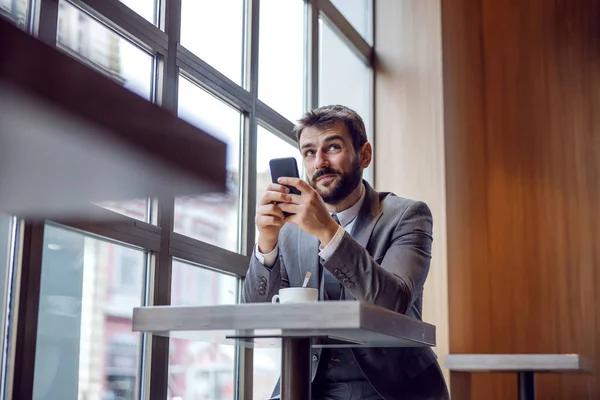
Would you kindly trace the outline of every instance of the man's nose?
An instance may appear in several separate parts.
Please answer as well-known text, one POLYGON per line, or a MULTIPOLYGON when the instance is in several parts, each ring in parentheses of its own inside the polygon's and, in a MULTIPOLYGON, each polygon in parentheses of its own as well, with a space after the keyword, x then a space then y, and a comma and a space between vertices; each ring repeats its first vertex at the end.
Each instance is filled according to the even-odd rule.
POLYGON ((328 166, 328 160, 325 153, 321 150, 318 150, 316 154, 315 161, 315 167, 316 169, 320 169, 328 166))

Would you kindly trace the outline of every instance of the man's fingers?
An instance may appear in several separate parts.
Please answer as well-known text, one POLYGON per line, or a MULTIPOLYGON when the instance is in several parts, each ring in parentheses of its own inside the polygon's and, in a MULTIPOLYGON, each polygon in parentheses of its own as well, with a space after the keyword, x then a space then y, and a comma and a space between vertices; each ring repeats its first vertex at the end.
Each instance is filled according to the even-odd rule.
POLYGON ((275 202, 282 203, 290 201, 289 195, 285 193, 274 191, 266 191, 260 201, 259 204, 264 205, 275 202))
POLYGON ((283 203, 278 205, 278 206, 283 212, 287 212, 293 214, 297 214, 301 211, 302 207, 300 205, 296 204, 287 203, 283 203))
POLYGON ((278 179, 278 183, 282 185, 289 185, 297 188, 301 193, 305 193, 306 191, 310 191, 312 188, 308 183, 299 178, 289 177, 282 177, 278 179))
POLYGON ((259 206, 257 209, 257 215, 268 215, 276 217, 283 219, 284 217, 283 212, 278 205, 272 204, 274 203, 270 203, 268 204, 259 206))
POLYGON ((285 186, 281 185, 277 183, 270 183, 267 187, 266 191, 272 191, 284 193, 288 193, 291 191, 285 186))
POLYGON ((272 226, 280 226, 284 223, 283 218, 278 217, 270 215, 261 215, 256 218, 256 220, 257 226, 261 227, 272 226))

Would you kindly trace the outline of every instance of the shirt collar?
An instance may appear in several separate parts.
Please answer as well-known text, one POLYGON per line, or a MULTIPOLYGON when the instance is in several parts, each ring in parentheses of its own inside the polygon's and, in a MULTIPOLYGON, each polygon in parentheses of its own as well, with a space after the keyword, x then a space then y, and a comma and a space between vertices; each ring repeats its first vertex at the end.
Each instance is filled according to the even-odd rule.
POLYGON ((344 227, 353 221, 357 216, 360 210, 362 204, 364 200, 366 191, 364 185, 365 184, 361 184, 361 196, 355 204, 348 208, 342 211, 335 213, 339 220, 342 227, 344 227))

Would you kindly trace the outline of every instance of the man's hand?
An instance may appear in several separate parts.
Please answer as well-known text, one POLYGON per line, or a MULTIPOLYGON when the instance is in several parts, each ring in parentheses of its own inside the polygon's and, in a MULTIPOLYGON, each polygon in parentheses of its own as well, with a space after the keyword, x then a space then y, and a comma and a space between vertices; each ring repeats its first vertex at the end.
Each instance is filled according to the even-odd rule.
POLYGON ((277 244, 279 232, 285 222, 283 212, 277 203, 281 203, 290 201, 288 188, 278 184, 270 184, 266 190, 258 204, 256 212, 255 222, 259 232, 258 245, 258 249, 261 253, 266 254, 272 251, 277 244))
POLYGON ((278 183, 295 187, 302 193, 300 195, 290 194, 288 196, 290 200, 278 205, 282 211, 290 213, 295 215, 288 216, 284 221, 296 224, 303 230, 319 239, 324 248, 333 237, 337 231, 339 227, 328 211, 324 202, 320 195, 306 182, 298 178, 293 178, 285 177, 279 179, 278 183))

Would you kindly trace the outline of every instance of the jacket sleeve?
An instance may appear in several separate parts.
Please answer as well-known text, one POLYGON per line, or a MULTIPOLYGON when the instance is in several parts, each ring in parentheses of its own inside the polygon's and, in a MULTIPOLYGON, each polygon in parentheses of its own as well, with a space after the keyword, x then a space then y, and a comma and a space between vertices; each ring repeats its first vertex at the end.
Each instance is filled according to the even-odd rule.
POLYGON ((376 262, 364 248, 346 232, 339 246, 329 259, 322 265, 331 272, 357 300, 368 302, 402 314, 407 312, 421 293, 429 270, 432 242, 432 213, 424 202, 414 202, 405 210, 391 236, 389 246, 383 258, 376 262))
POLYGON ((254 252, 253 252, 247 273, 244 280, 242 299, 242 303, 261 302, 270 302, 275 294, 277 294, 281 287, 289 287, 289 282, 282 263, 281 251, 279 254, 276 263, 271 267, 265 267, 257 258, 254 252))

